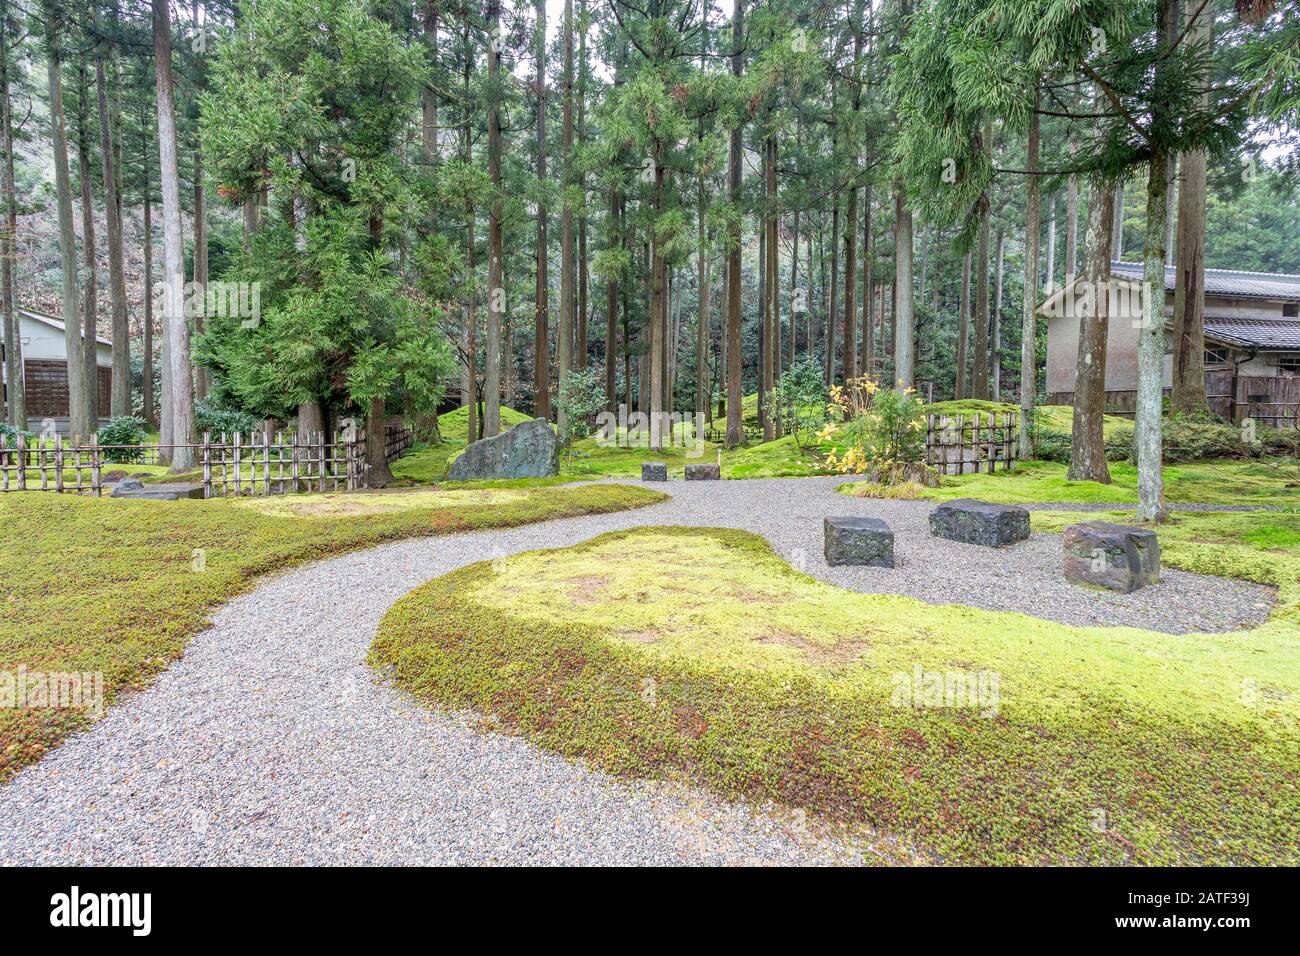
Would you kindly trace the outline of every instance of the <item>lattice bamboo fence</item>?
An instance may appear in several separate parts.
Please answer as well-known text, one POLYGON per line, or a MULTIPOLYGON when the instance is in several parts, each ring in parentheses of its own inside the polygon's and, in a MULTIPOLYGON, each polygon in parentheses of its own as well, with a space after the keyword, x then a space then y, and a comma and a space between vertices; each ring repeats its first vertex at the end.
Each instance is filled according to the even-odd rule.
MULTIPOLYGON (((104 481, 104 473, 116 470, 129 471, 133 465, 155 465, 174 456, 177 449, 192 449, 204 498, 323 491, 357 490, 366 487, 368 471, 364 438, 351 432, 315 433, 305 435, 263 432, 247 434, 205 433, 200 443, 165 445, 101 445, 94 435, 87 444, 68 444, 59 436, 32 444, 20 433, 9 446, 0 446, 0 491, 46 491, 99 495, 111 484, 104 481)), ((385 452, 390 461, 400 456, 414 441, 409 427, 390 425, 385 434, 385 452)))
POLYGON ((1018 416, 1013 412, 1000 413, 973 413, 969 415, 927 415, 926 462, 942 474, 955 475, 1013 469, 1018 453, 1018 416))

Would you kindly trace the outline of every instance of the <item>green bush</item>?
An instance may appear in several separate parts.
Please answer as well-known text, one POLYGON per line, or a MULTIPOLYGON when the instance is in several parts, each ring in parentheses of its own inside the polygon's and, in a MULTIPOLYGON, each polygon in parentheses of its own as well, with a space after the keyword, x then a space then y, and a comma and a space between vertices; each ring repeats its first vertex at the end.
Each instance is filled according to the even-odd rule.
POLYGON ((810 433, 817 431, 826 420, 826 389, 820 363, 814 360, 805 360, 791 366, 781 377, 775 389, 775 400, 780 410, 783 425, 793 435, 796 445, 800 450, 804 448, 810 433))
POLYGON ((21 434, 24 438, 27 444, 33 443, 34 436, 31 432, 17 429, 5 422, 0 422, 0 447, 16 447, 17 441, 17 436, 21 434))
POLYGON ((195 430, 200 438, 206 432, 216 435, 223 433, 231 434, 238 432, 247 435, 258 429, 260 421, 249 413, 239 410, 220 407, 208 400, 199 400, 195 405, 195 430))
POLYGON ((97 437, 100 446, 129 446, 112 448, 105 456, 108 461, 120 463, 130 463, 140 461, 143 457, 143 447, 146 437, 145 423, 143 419, 135 416, 119 416, 113 418, 99 430, 97 437))

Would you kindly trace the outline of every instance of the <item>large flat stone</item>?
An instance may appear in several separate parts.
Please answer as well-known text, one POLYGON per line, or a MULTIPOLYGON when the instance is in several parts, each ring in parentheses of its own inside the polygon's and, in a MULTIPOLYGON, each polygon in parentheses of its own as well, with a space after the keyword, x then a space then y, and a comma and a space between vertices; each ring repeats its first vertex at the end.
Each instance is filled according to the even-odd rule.
POLYGON ((642 466, 641 479, 644 481, 668 481, 667 467, 666 463, 660 462, 643 462, 642 466))
POLYGON ((696 463, 685 465, 685 480, 720 480, 720 466, 715 463, 696 463))
POLYGON ((203 499, 203 488, 202 484, 182 483, 159 483, 145 484, 136 478, 126 478, 117 482, 109 497, 119 498, 162 500, 203 499))
POLYGON ((502 434, 471 443, 452 464, 448 472, 448 481, 485 480, 530 477, 551 477, 558 473, 560 447, 558 438, 545 419, 537 418, 517 425, 502 434))
POLYGON ((990 547, 1000 547, 1028 539, 1030 535, 1030 522, 1028 510, 1019 506, 995 504, 969 499, 959 499, 941 504, 929 516, 930 529, 934 536, 956 541, 990 547))
POLYGON ((824 553, 827 564, 832 566, 859 565, 893 568, 894 564, 894 534, 883 520, 866 517, 828 517, 824 517, 824 553))
POLYGON ((1063 537, 1063 567, 1065 579, 1071 583, 1128 593, 1159 582, 1160 552, 1156 533, 1148 529, 1102 521, 1089 521, 1067 527, 1063 537))

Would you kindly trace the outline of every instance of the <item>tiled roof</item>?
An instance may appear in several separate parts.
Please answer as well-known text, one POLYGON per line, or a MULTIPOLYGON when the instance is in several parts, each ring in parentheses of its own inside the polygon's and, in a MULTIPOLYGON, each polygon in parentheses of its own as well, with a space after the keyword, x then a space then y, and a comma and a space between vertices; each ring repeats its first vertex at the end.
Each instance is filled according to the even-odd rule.
POLYGON ((1263 319, 1213 316, 1207 315, 1205 322, 1205 335, 1233 344, 1267 350, 1300 351, 1300 319, 1263 319))
MULTIPOLYGON (((1233 270, 1205 269, 1205 292, 1211 295, 1300 301, 1300 275, 1237 271, 1233 270)), ((1143 272, 1143 263, 1111 262, 1111 272, 1128 278, 1141 279, 1143 272)), ((1165 276, 1165 291, 1173 291, 1175 286, 1175 268, 1167 265, 1165 276)))

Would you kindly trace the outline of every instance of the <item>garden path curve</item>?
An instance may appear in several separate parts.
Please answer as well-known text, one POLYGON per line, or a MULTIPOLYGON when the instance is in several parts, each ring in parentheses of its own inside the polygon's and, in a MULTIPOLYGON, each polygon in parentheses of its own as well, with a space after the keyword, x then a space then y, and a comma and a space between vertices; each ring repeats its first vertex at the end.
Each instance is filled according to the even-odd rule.
POLYGON ((517 528, 401 541, 315 563, 267 579, 215 612, 214 622, 148 690, 126 698, 97 723, 0 788, 0 864, 199 864, 488 863, 603 864, 821 863, 898 857, 902 851, 884 839, 848 845, 805 827, 800 813, 735 805, 677 785, 622 782, 547 753, 520 739, 479 731, 472 716, 432 712, 377 681, 363 663, 380 619, 392 603, 417 585, 466 564, 526 550, 575 544, 602 532, 655 523, 740 527, 763 534, 784 557, 811 574, 856 590, 908 593, 929 601, 1016 610, 1077 624, 1130 624, 1164 630, 1227 630, 1260 620, 1269 612, 1269 590, 1248 584, 1169 571, 1158 587, 1129 596, 1075 590, 1059 578, 1059 539, 1047 534, 1000 552, 930 538, 926 525, 929 503, 855 499, 836 494, 837 478, 670 483, 671 501, 634 511, 553 521, 517 528), (828 513, 884 517, 897 533, 898 568, 829 569, 821 559, 821 520, 828 513))

